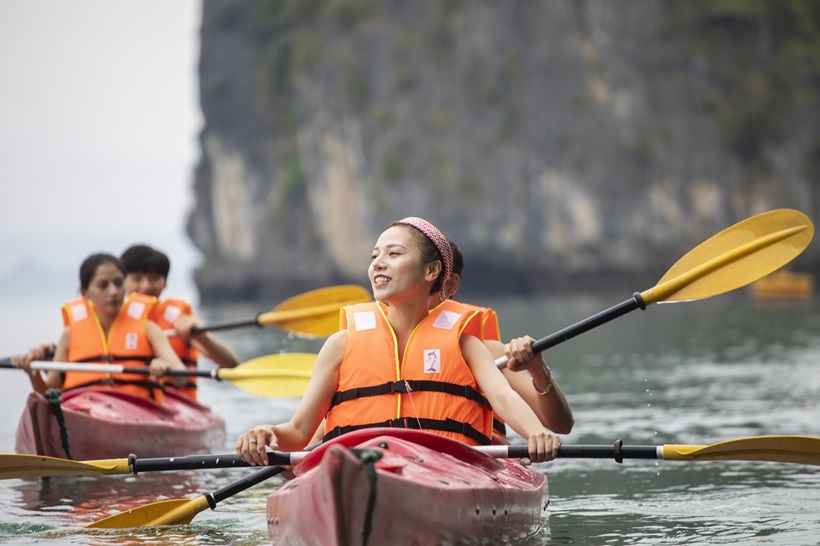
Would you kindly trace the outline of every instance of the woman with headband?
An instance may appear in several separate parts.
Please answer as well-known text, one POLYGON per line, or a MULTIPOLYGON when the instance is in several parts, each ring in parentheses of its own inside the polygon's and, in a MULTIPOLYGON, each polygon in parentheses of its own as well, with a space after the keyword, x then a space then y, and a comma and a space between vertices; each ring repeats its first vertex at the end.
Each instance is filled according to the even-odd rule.
POLYGON ((470 445, 489 444, 492 431, 492 407, 517 432, 528 441, 529 456, 534 463, 554 459, 560 446, 558 438, 545 430, 532 410, 511 388, 495 365, 492 356, 480 340, 461 332, 474 316, 475 310, 445 298, 444 288, 452 270, 452 253, 448 240, 434 225, 419 218, 411 217, 389 225, 376 242, 368 272, 376 302, 346 307, 346 328, 330 336, 319 353, 306 393, 290 422, 280 425, 260 425, 239 437, 236 451, 251 464, 267 464, 266 447, 282 451, 297 451, 305 447, 325 416, 325 440, 358 429, 379 426, 415 428, 458 439, 470 445), (428 297, 437 292, 442 302, 431 313, 428 309, 428 297))

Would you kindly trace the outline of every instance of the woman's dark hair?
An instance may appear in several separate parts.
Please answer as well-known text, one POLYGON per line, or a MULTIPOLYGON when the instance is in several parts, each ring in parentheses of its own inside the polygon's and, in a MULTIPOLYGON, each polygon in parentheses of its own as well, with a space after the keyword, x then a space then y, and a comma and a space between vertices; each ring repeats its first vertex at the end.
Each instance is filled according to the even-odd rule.
POLYGON ((147 245, 139 244, 128 248, 122 253, 121 258, 127 274, 134 273, 155 273, 167 278, 170 270, 170 262, 167 255, 147 245))
POLYGON ((421 231, 415 227, 409 224, 401 222, 394 222, 386 227, 400 226, 409 228, 421 252, 423 263, 430 263, 438 260, 441 264, 441 269, 439 274, 431 289, 431 295, 440 291, 443 283, 444 269, 444 260, 440 252, 433 241, 421 231))
POLYGON ((124 266, 120 259, 111 254, 105 253, 96 253, 87 257, 81 264, 79 273, 80 281, 80 285, 83 290, 87 290, 99 266, 108 263, 114 264, 125 276, 126 271, 124 266))
POLYGON ((463 255, 459 247, 453 241, 448 239, 451 249, 453 256, 453 268, 452 273, 457 275, 462 276, 463 268, 464 266, 463 255))

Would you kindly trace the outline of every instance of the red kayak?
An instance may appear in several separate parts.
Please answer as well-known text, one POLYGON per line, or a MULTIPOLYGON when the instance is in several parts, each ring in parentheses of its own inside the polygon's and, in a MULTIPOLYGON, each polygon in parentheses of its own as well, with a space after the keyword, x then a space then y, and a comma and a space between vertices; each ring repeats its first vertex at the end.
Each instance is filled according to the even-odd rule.
POLYGON ((166 390, 162 405, 152 400, 117 390, 96 390, 92 388, 82 388, 63 393, 60 406, 69 444, 70 458, 63 447, 64 441, 57 415, 49 402, 41 394, 30 393, 17 429, 15 449, 17 453, 36 454, 78 460, 123 458, 134 452, 141 457, 164 457, 215 451, 224 447, 225 437, 225 424, 223 419, 192 399, 172 389, 166 390))
POLYGON ((312 451, 293 468, 296 477, 269 495, 267 502, 267 528, 274 545, 423 545, 468 542, 472 543, 503 544, 521 540, 535 533, 545 524, 548 501, 547 476, 509 459, 496 459, 457 441, 438 435, 415 430, 375 428, 364 429, 340 436, 312 451))

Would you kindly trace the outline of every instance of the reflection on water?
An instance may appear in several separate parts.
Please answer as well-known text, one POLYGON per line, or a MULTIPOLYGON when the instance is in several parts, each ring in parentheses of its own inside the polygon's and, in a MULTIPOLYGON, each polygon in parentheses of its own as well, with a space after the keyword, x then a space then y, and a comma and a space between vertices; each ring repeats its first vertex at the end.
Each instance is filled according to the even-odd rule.
MULTIPOLYGON (((774 304, 753 302, 741 292, 702 301, 672 305, 657 305, 627 315, 551 349, 546 357, 575 410, 576 428, 564 443, 611 444, 619 438, 627 444, 708 444, 746 436, 792 434, 817 436, 820 419, 820 311, 816 300, 774 304)), ((625 460, 622 465, 610 460, 563 459, 538 467, 549 474, 551 497, 549 525, 526 545, 573 544, 816 544, 820 535, 820 468, 779 463, 625 460)), ((264 504, 269 487, 259 485, 220 503, 216 510, 199 513, 191 526, 133 531, 81 529, 84 523, 126 508, 174 498, 193 498, 240 478, 242 469, 95 478, 0 482, 0 543, 83 544, 160 543, 199 544, 266 544, 264 504)), ((502 333, 508 338, 527 333, 540 338, 629 298, 623 293, 613 297, 513 298, 474 302, 495 307, 502 318, 502 333)), ((252 425, 288 419, 298 401, 257 398, 225 382, 201 381, 201 399, 224 417, 229 431, 225 451, 232 452, 232 441, 252 425)), ((242 360, 282 351, 317 352, 323 341, 292 338, 276 328, 250 329, 219 333, 236 347, 242 360)), ((15 406, 1 417, 3 450, 10 453, 19 408, 15 406)), ((254 316, 261 309, 236 307, 210 311, 211 321, 254 316)), ((13 399, 23 383, 0 385, 13 399)))

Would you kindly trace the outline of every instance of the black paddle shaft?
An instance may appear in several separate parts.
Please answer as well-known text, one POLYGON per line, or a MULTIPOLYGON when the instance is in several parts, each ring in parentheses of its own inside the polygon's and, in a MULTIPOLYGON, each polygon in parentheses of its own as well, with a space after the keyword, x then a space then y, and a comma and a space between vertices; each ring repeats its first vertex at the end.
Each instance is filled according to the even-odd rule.
POLYGON ((281 466, 269 466, 261 470, 232 483, 211 493, 209 492, 204 494, 212 510, 216 508, 216 504, 228 498, 279 474, 287 469, 281 466))
MULTIPOLYGON (((621 464, 625 458, 636 459, 658 459, 658 447, 653 445, 631 445, 624 446, 621 440, 617 440, 613 445, 561 445, 558 452, 558 458, 586 458, 613 459, 621 464)), ((508 458, 523 458, 528 457, 527 445, 508 446, 508 458)))
POLYGON ((249 326, 256 326, 260 328, 263 326, 259 321, 260 312, 254 319, 241 319, 221 322, 200 327, 193 327, 190 332, 194 334, 204 332, 231 329, 249 326))
MULTIPOLYGON (((132 454, 128 459, 132 474, 136 475, 141 472, 192 470, 219 468, 239 468, 252 466, 241 457, 237 455, 196 455, 162 458, 139 458, 132 454)), ((290 453, 274 452, 268 451, 268 465, 288 465, 292 464, 290 453)))
POLYGON ((658 451, 658 447, 653 445, 623 445, 622 440, 617 440, 613 446, 599 445, 582 445, 584 444, 560 446, 558 456, 562 458, 611 458, 621 464, 625 458, 634 459, 659 459, 658 451))
POLYGON ((621 316, 636 309, 646 310, 646 306, 642 299, 641 294, 636 292, 632 298, 599 313, 595 315, 534 342, 531 346, 532 350, 536 354, 570 339, 585 332, 621 316))

